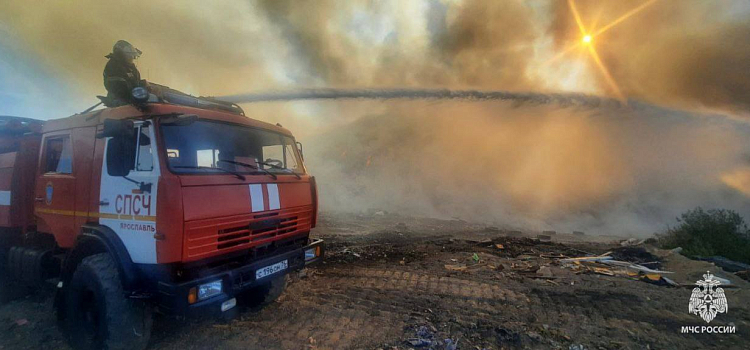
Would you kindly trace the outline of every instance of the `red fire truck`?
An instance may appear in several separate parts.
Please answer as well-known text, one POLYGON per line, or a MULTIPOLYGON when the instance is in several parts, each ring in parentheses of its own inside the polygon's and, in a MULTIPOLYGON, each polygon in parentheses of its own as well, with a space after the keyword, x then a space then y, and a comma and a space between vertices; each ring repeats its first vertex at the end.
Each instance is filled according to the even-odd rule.
POLYGON ((236 312, 237 296, 257 305, 272 301, 284 290, 286 274, 322 260, 324 243, 309 237, 317 216, 316 180, 305 171, 301 146, 286 128, 247 118, 239 106, 209 99, 172 92, 171 98, 88 111, 61 119, 45 121, 0 116, 0 298, 6 300, 50 282, 57 287, 55 305, 63 332, 75 348, 138 349, 147 346, 154 311, 177 316, 226 315, 236 312))

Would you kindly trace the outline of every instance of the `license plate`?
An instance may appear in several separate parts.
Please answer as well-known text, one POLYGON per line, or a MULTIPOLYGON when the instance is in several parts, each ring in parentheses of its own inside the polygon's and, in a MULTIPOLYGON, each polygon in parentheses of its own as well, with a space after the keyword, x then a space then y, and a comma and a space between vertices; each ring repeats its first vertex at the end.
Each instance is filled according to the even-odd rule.
POLYGON ((275 264, 260 268, 260 269, 256 270, 256 280, 260 279, 279 272, 286 270, 288 266, 288 260, 284 260, 275 264))

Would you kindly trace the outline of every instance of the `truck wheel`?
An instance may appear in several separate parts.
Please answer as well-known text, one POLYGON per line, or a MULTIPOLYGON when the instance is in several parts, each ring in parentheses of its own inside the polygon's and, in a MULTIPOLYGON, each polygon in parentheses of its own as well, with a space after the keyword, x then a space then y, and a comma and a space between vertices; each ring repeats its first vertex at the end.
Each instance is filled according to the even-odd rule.
POLYGON ((284 291, 286 284, 286 276, 276 278, 264 284, 253 288, 239 298, 239 301, 246 306, 253 308, 265 306, 275 301, 284 291))
POLYGON ((109 254, 104 253, 90 256, 83 259, 73 274, 65 295, 65 328, 70 345, 76 349, 145 349, 150 337, 152 322, 152 308, 142 301, 126 298, 115 262, 109 254))
POLYGON ((7 260, 7 251, 4 247, 0 247, 0 305, 4 304, 12 299, 11 282, 8 276, 8 271, 6 270, 7 260))
POLYGON ((1 305, 13 300, 18 299, 28 294, 28 289, 9 277, 9 271, 7 271, 8 256, 8 252, 7 248, 0 248, 0 305, 1 305))

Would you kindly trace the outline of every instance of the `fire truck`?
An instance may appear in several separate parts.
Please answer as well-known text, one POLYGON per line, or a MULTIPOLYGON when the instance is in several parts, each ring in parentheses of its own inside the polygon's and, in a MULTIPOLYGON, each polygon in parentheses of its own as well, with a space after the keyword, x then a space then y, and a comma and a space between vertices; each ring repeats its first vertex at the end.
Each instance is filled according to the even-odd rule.
POLYGON ((147 346, 154 312, 181 317, 204 316, 232 317, 238 300, 256 305, 267 304, 279 296, 285 287, 287 274, 323 260, 324 242, 309 237, 316 224, 318 206, 315 180, 304 168, 302 147, 286 128, 248 118, 239 106, 212 99, 196 97, 170 90, 159 99, 148 92, 133 90, 134 103, 113 107, 93 109, 66 118, 44 121, 14 117, 0 117, 0 301, 12 299, 51 283, 56 289, 54 303, 60 326, 72 346, 78 349, 137 349, 147 346))

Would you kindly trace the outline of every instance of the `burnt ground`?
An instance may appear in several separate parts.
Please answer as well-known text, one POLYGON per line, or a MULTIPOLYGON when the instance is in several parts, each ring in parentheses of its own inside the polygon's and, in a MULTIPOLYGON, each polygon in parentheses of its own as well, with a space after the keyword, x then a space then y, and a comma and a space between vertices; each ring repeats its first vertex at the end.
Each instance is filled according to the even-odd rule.
MULTIPOLYGON (((705 262, 693 261, 678 255, 650 248, 622 248, 613 237, 594 237, 557 233, 549 243, 532 239, 537 233, 510 232, 456 220, 415 219, 384 213, 323 215, 314 234, 328 241, 328 255, 324 264, 290 276, 287 289, 277 302, 261 310, 242 309, 239 318, 229 322, 157 318, 150 349, 406 349, 410 348, 459 349, 551 349, 666 349, 747 348, 750 337, 750 284, 705 262), (735 325, 737 334, 680 334, 680 326, 706 325, 701 319, 687 312, 692 285, 707 270, 732 281, 736 287, 725 287, 729 308, 728 313, 718 315, 711 325, 735 325), (574 270, 561 265, 558 259, 610 252, 617 258, 676 273, 667 275, 684 287, 673 287, 649 283, 621 275, 610 276, 585 269, 574 270)), ((51 312, 52 292, 47 290, 0 307, 0 349, 67 349, 51 312)))

